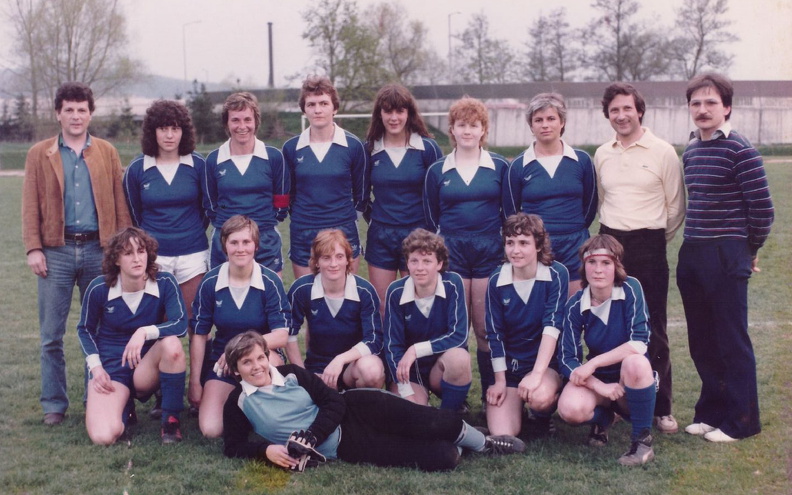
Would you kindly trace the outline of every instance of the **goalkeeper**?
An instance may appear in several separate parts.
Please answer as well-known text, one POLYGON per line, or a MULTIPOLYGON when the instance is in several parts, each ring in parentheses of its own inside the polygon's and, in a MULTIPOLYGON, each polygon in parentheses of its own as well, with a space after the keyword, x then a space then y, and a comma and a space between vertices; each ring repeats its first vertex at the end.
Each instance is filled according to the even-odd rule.
POLYGON ((353 389, 340 394, 326 386, 318 376, 295 365, 269 366, 267 344, 259 333, 248 331, 232 339, 225 348, 226 362, 240 385, 230 395, 224 407, 224 454, 229 457, 258 458, 278 466, 297 471, 333 459, 384 466, 416 467, 428 471, 450 470, 458 464, 462 449, 489 454, 507 454, 525 451, 525 443, 512 436, 486 436, 462 420, 456 412, 418 405, 385 391, 372 389, 353 389))

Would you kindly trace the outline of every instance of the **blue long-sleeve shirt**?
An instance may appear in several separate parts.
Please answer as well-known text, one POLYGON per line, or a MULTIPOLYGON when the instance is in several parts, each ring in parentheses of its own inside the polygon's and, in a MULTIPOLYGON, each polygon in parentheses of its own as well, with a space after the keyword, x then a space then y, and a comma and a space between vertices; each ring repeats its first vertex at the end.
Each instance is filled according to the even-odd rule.
POLYGON ((413 280, 408 276, 393 282, 388 288, 386 296, 386 306, 383 324, 383 347, 387 365, 391 378, 395 381, 397 367, 407 349, 415 344, 418 359, 442 353, 454 347, 467 348, 468 320, 463 283, 461 277, 453 272, 444 272, 439 275, 434 302, 428 316, 424 316, 416 304, 416 297, 413 280))
POLYGON ((536 158, 532 145, 524 152, 516 157, 509 167, 508 176, 508 186, 505 190, 504 205, 506 217, 519 212, 536 214, 541 217, 549 234, 569 234, 589 228, 595 217, 598 204, 595 168, 589 155, 583 151, 573 149, 564 142, 564 154, 552 178, 536 158))
MULTIPOLYGON (((495 371, 502 371, 508 368, 509 363, 513 360, 530 365, 536 361, 543 334, 547 333, 557 339, 563 324, 563 315, 568 289, 568 270, 561 264, 555 261, 551 265, 537 264, 537 271, 527 302, 523 301, 514 284, 511 264, 507 263, 498 268, 489 278, 486 299, 485 316, 486 334, 495 371)), ((555 367, 555 352, 550 366, 555 367)))
POLYGON ((334 227, 357 220, 357 212, 364 212, 368 205, 366 178, 367 158, 363 143, 355 136, 336 125, 334 137, 324 158, 320 162, 310 146, 310 128, 284 143, 283 152, 290 176, 291 186, 291 205, 290 212, 292 224, 304 228, 327 228, 334 227))
MULTIPOLYGON (((650 335, 647 310, 641 285, 636 278, 628 277, 620 288, 614 286, 608 308, 602 306, 592 309, 589 288, 581 290, 571 297, 565 306, 564 324, 559 345, 559 366, 562 374, 569 379, 573 370, 583 364, 583 341, 589 349, 586 361, 608 352, 627 342, 637 342, 641 347, 648 346, 650 335), (608 310, 599 317, 594 311, 608 310)), ((621 362, 597 369, 596 374, 619 378, 621 362)))
POLYGON ((135 158, 125 172, 123 178, 123 186, 133 223, 146 231, 158 241, 159 247, 158 253, 163 256, 178 256, 196 253, 209 249, 205 231, 208 224, 208 217, 204 214, 203 203, 202 179, 205 172, 205 163, 200 154, 193 153, 181 157, 175 174, 170 185, 156 166, 156 158, 140 154, 135 158))
POLYGON ((371 216, 372 221, 394 227, 407 227, 415 225, 425 225, 423 206, 423 188, 427 169, 443 155, 434 139, 412 134, 405 153, 399 164, 395 164, 382 144, 382 140, 375 142, 369 158, 370 163, 367 168, 370 174, 370 180, 366 182, 370 184, 374 197, 371 216))
POLYGON ((290 288, 288 296, 292 311, 292 324, 289 336, 297 336, 304 321, 308 321, 308 333, 305 365, 308 370, 319 373, 337 356, 354 347, 363 355, 378 355, 382 347, 382 326, 379 308, 379 299, 373 286, 367 280, 355 275, 347 275, 344 299, 337 315, 333 315, 326 301, 320 275, 309 274, 297 279, 290 288))
POLYGON ((221 228, 224 222, 234 215, 243 214, 254 220, 261 230, 270 229, 286 218, 289 198, 290 177, 287 171, 282 153, 276 148, 256 140, 253 155, 246 171, 243 175, 232 160, 229 141, 207 155, 204 182, 204 206, 215 228, 221 228))
POLYGON ((433 164, 426 173, 424 192, 424 209, 427 222, 433 231, 451 234, 475 235, 480 234, 499 233, 502 224, 503 214, 502 207, 503 191, 506 186, 508 163, 504 158, 497 154, 481 150, 479 166, 469 185, 465 183, 456 168, 455 154, 451 153, 433 164))
POLYGON ((262 334, 266 334, 278 329, 288 329, 291 324, 291 311, 282 282, 275 272, 259 264, 254 264, 248 291, 241 307, 237 306, 229 286, 229 266, 227 262, 212 269, 204 275, 193 303, 193 317, 191 321, 196 335, 208 335, 214 325, 216 329, 210 359, 217 360, 224 351, 225 346, 231 338, 248 330, 254 330, 262 334))

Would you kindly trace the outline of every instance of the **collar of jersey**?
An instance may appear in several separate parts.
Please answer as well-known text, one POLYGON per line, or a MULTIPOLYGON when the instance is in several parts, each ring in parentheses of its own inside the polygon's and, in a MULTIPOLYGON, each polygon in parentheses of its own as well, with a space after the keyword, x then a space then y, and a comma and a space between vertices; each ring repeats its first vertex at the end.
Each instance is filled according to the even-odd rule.
MULTIPOLYGON (((722 137, 727 139, 732 130, 730 121, 725 121, 724 124, 715 131, 710 139, 711 140, 717 139, 722 137)), ((701 133, 700 129, 696 129, 690 133, 690 140, 701 140, 701 133)))
MULTIPOLYGON (((403 289, 399 304, 402 305, 412 302, 416 300, 414 280, 408 276, 403 289)), ((438 272, 437 279, 437 283, 435 293, 434 295, 446 299, 446 293, 442 279, 442 275, 438 272)))
MULTIPOLYGON (((230 144, 230 139, 222 144, 218 150, 218 154, 217 163, 219 164, 231 159, 230 144)), ((268 154, 266 150, 266 144, 256 138, 254 148, 252 155, 263 159, 264 160, 268 160, 268 154)))
MULTIPOLYGON (((344 292, 344 299, 359 302, 360 300, 356 285, 355 276, 351 274, 347 274, 346 277, 344 292)), ((321 279, 321 273, 315 276, 311 291, 311 298, 312 300, 324 298, 325 294, 321 279)))
MULTIPOLYGON (((229 287, 229 262, 224 262, 220 267, 218 272, 215 290, 217 292, 225 288, 229 287)), ((263 291, 265 290, 262 277, 261 266, 257 263, 254 262, 250 280, 250 287, 263 291)))
MULTIPOLYGON (((108 301, 121 297, 123 292, 122 289, 121 279, 122 275, 120 273, 115 284, 109 288, 108 293, 108 301)), ((157 298, 160 296, 159 289, 156 281, 149 278, 147 278, 143 291, 147 294, 151 295, 157 298)))
MULTIPOLYGON (((580 309, 581 313, 584 311, 591 309, 591 302, 590 287, 586 287, 583 292, 580 302, 580 309)), ((611 301, 621 300, 625 300, 625 292, 623 286, 614 286, 612 290, 611 301)))
MULTIPOLYGON (((535 152, 535 142, 532 142, 529 146, 524 153, 524 158, 523 163, 527 164, 537 159, 535 152)), ((571 159, 575 161, 579 161, 577 155, 572 147, 564 141, 562 139, 563 149, 563 156, 571 159)))
MULTIPOLYGON (((507 262, 502 265, 497 279, 496 286, 499 287, 513 284, 513 272, 512 265, 507 262)), ((533 280, 540 281, 551 281, 552 279, 550 268, 538 261, 536 274, 533 280)))
MULTIPOLYGON (((344 147, 348 147, 348 144, 345 132, 341 127, 334 123, 334 131, 333 138, 331 142, 333 144, 337 144, 344 147)), ((301 133, 296 146, 297 150, 310 146, 310 126, 301 133)))
MULTIPOLYGON (((426 150, 425 149, 423 138, 419 134, 415 133, 411 133, 409 140, 407 144, 407 149, 414 149, 422 151, 426 150)), ((385 150, 384 142, 384 138, 381 138, 374 142, 372 151, 372 155, 376 154, 385 150)))
MULTIPOLYGON (((272 386, 281 386, 285 385, 285 380, 283 376, 277 369, 275 366, 270 365, 269 369, 272 381, 272 386)), ((257 387, 243 380, 242 379, 241 385, 245 394, 249 396, 259 390, 265 391, 269 387, 257 387)))
MULTIPOLYGON (((145 171, 157 165, 156 158, 148 155, 144 155, 143 160, 143 170, 145 171)), ((179 164, 183 164, 194 168, 194 164, 192 154, 189 155, 183 155, 179 157, 179 164)))
MULTIPOLYGON (((480 148, 480 157, 478 167, 488 168, 495 171, 495 165, 490 154, 482 148, 480 148)), ((442 169, 442 173, 445 173, 451 170, 456 168, 455 151, 453 151, 444 158, 442 169)))

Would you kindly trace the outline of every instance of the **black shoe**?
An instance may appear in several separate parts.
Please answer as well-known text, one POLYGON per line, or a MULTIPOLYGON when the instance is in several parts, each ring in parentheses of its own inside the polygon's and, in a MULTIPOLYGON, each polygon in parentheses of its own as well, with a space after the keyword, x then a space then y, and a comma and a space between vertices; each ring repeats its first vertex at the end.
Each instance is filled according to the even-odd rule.
POLYGON ((161 433, 162 444, 171 444, 179 442, 182 440, 182 435, 180 429, 180 420, 174 416, 169 416, 166 422, 162 424, 161 433))
POLYGON ((45 413, 43 419, 43 424, 50 426, 59 425, 63 422, 65 418, 65 414, 61 413, 45 413))
POLYGON ((608 442, 608 428, 603 427, 597 424, 592 424, 588 439, 588 445, 594 447, 601 447, 605 446, 608 442))
POLYGON ((491 455, 505 455, 517 453, 521 453, 525 451, 525 443, 518 438, 510 435, 499 435, 495 436, 486 436, 485 447, 484 452, 491 455))
POLYGON ((630 449, 618 459, 619 464, 626 466, 639 466, 647 463, 653 460, 655 456, 652 446, 653 438, 649 429, 644 429, 638 439, 632 442, 630 449))
POLYGON ((156 420, 161 419, 162 415, 162 395, 161 390, 157 390, 154 395, 155 399, 155 404, 149 412, 149 418, 156 420))
POLYGON ((188 411, 189 416, 195 418, 199 417, 199 408, 193 405, 190 405, 188 411))
POLYGON ((130 410, 129 411, 127 419, 126 426, 133 426, 138 424, 138 419, 134 403, 133 403, 130 410))

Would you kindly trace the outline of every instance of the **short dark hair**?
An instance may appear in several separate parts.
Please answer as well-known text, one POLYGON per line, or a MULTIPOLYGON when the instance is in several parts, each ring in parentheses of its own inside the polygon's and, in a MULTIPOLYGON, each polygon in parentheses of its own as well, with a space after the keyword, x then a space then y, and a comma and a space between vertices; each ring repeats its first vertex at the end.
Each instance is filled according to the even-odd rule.
POLYGON ((540 111, 545 110, 550 108, 555 109, 562 123, 560 135, 563 136, 565 129, 567 109, 563 96, 558 93, 550 92, 552 93, 540 93, 534 96, 529 103, 526 113, 526 118, 530 128, 534 114, 540 111))
MULTIPOLYGON (((687 103, 689 104, 693 93, 703 88, 709 87, 714 89, 719 95, 722 101, 723 106, 731 108, 734 92, 733 85, 730 79, 720 74, 712 72, 708 72, 696 76, 689 81, 686 91, 686 95, 687 103)), ((725 120, 729 120, 732 112, 730 112, 725 115, 725 120)))
POLYGON ((163 127, 172 126, 181 128, 182 134, 178 150, 180 156, 191 154, 195 149, 196 138, 194 129, 188 109, 181 102, 160 99, 154 102, 146 111, 142 126, 141 146, 143 154, 155 157, 159 156, 159 147, 156 137, 156 129, 163 127))
POLYGON ((538 215, 521 212, 508 217, 503 224, 502 235, 504 243, 508 237, 515 237, 519 235, 533 236, 538 255, 537 258, 539 262, 547 266, 551 264, 554 258, 551 247, 551 242, 542 220, 538 215))
POLYGON ((254 132, 260 127, 261 119, 261 114, 258 101, 255 95, 249 92, 237 92, 228 96, 224 103, 222 110, 222 122, 227 134, 228 132, 228 123, 230 111, 242 111, 249 108, 253 113, 255 124, 254 132))
POLYGON ((113 235, 105 249, 102 264, 103 271, 106 285, 111 286, 115 285, 118 279, 120 272, 120 268, 117 264, 120 257, 126 250, 130 248, 132 239, 136 239, 139 245, 143 245, 147 253, 147 260, 146 273, 148 278, 152 280, 156 278, 158 271, 158 266, 156 262, 158 247, 157 241, 142 229, 135 227, 128 227, 113 235))
POLYGON ((54 105, 56 112, 60 112, 63 105, 63 101, 88 102, 89 111, 93 113, 95 109, 95 104, 93 94, 90 87, 80 82, 68 82, 61 85, 58 89, 55 96, 54 105))
POLYGON ((603 111, 606 118, 609 118, 609 106, 615 97, 618 95, 632 96, 634 100, 635 108, 639 115, 639 123, 642 123, 642 120, 645 113, 646 105, 643 97, 633 85, 621 82, 617 82, 610 85, 606 88, 601 102, 603 111))
POLYGON ((224 351, 226 358, 226 362, 230 370, 232 375, 237 381, 241 380, 238 374, 238 361, 253 350, 257 346, 261 347, 265 353, 269 358, 270 352, 267 343, 263 336, 259 333, 253 330, 248 330, 241 334, 234 336, 225 347, 224 351))
POLYGON ((337 90, 327 76, 315 76, 310 76, 303 81, 299 98, 299 105, 302 112, 305 113, 305 104, 307 96, 314 95, 318 96, 326 93, 330 98, 334 108, 337 111, 340 106, 340 102, 337 90))
POLYGON ((442 265, 441 271, 447 271, 449 263, 449 253, 442 237, 436 234, 422 228, 417 228, 410 233, 402 242, 402 250, 405 260, 408 260, 411 254, 417 251, 423 254, 435 254, 437 259, 442 265))
POLYGON ((387 111, 406 109, 408 114, 405 128, 408 134, 416 133, 423 137, 432 137, 428 130, 426 125, 418 110, 416 100, 407 88, 399 84, 388 84, 380 89, 377 93, 370 123, 366 137, 367 144, 371 147, 375 141, 383 137, 385 133, 385 126, 382 120, 381 111, 387 111))
POLYGON ((615 266, 614 286, 621 286, 627 278, 626 270, 623 264, 624 249, 620 242, 612 236, 607 234, 599 234, 591 237, 585 241, 578 251, 579 256, 582 262, 580 269, 582 288, 588 287, 589 283, 586 278, 585 267, 585 253, 599 249, 606 249, 612 253, 615 266))
POLYGON ((260 239, 260 231, 256 222, 244 215, 237 214, 225 221, 221 228, 221 232, 220 236, 221 242, 221 246, 223 253, 227 255, 226 244, 228 237, 232 234, 243 230, 247 228, 250 229, 252 239, 254 243, 256 252, 258 250, 260 239))

